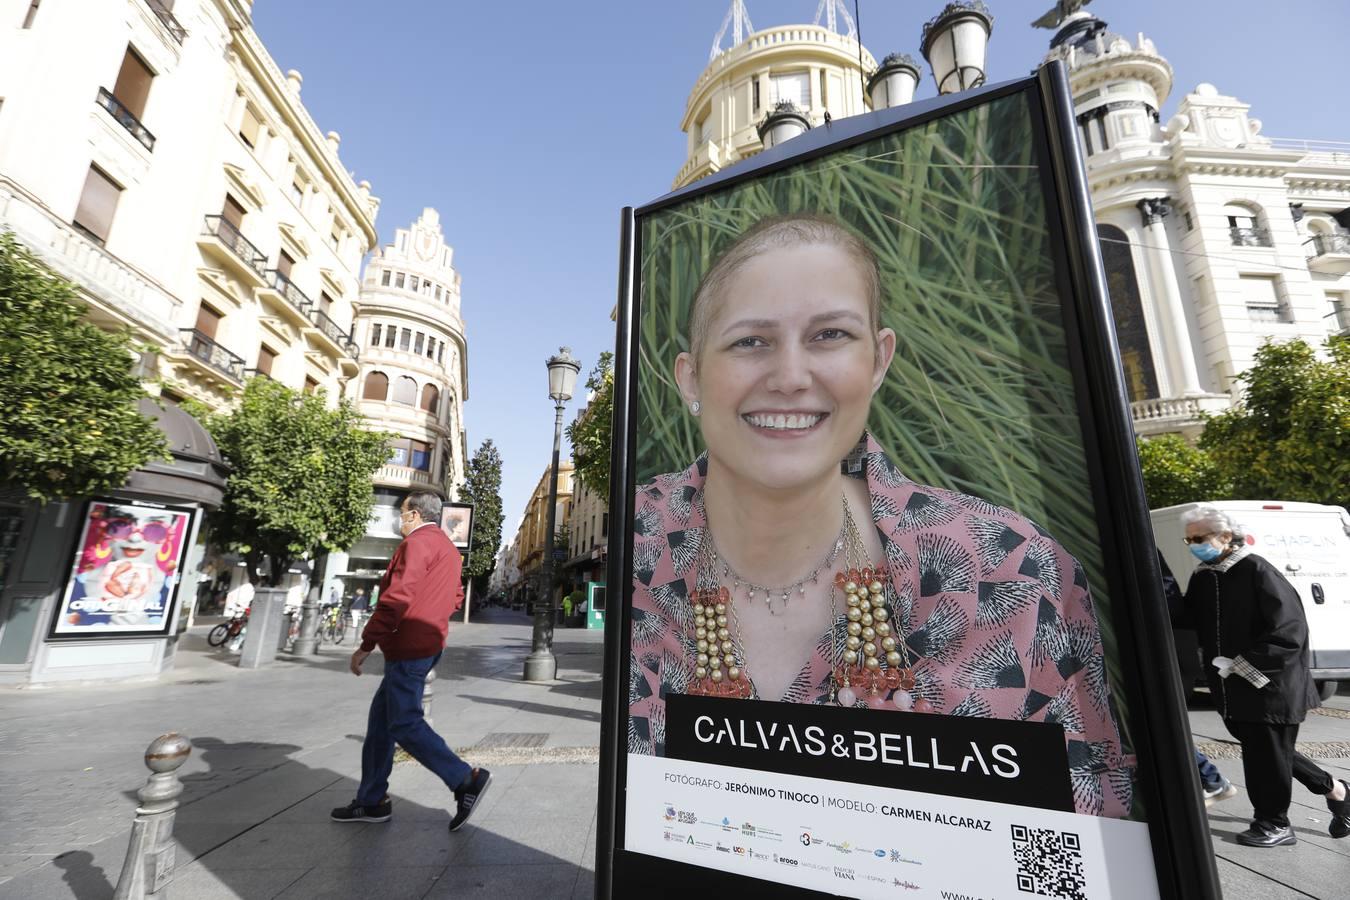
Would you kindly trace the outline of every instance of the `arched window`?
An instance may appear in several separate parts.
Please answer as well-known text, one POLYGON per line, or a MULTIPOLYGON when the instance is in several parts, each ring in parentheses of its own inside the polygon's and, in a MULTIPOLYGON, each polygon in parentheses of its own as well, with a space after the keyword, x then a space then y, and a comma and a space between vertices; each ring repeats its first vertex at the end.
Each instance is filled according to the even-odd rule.
POLYGON ((383 372, 375 371, 367 375, 364 384, 362 399, 383 401, 387 399, 389 382, 387 377, 383 372))
POLYGON ((1262 224, 1259 209, 1244 203, 1230 203, 1224 207, 1223 213, 1230 230, 1231 241, 1234 246, 1255 247, 1273 247, 1269 229, 1262 224))
POLYGON ((434 415, 436 413, 439 399, 439 389, 433 384, 428 383, 423 388, 421 398, 421 408, 426 411, 434 415))
POLYGON ((1129 244, 1123 231, 1117 227, 1098 224, 1098 231, 1104 266, 1129 399, 1135 401, 1158 397, 1157 381, 1138 284, 1129 244))
POLYGON ((415 380, 408 376, 400 376, 395 383, 392 398, 393 402, 401 403, 410 406, 415 406, 417 397, 417 386, 415 380))

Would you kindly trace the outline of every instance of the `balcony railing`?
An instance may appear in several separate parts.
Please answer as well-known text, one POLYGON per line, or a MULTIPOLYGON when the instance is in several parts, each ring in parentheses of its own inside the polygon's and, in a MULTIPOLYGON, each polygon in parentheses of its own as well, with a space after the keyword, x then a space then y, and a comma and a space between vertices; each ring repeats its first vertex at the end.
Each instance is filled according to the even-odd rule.
POLYGON ((189 355, 237 381, 244 380, 244 359, 228 350, 207 335, 194 329, 180 329, 184 349, 189 355))
POLYGON ((277 270, 267 270, 266 275, 271 286, 279 293, 300 313, 308 316, 310 308, 313 304, 309 297, 293 284, 289 277, 277 270))
POLYGON ((318 330, 340 347, 353 359, 358 359, 359 350, 356 344, 347 333, 340 328, 328 315, 318 308, 311 308, 307 314, 318 330))
POLYGON ((222 215, 206 215, 205 220, 205 234, 214 236, 227 246, 242 262, 263 278, 267 278, 266 257, 248 239, 244 237, 237 227, 222 215))
POLYGON ((1273 243, 1268 229, 1263 227, 1231 227, 1230 232, 1232 245, 1242 247, 1272 247, 1273 243))
POLYGON ((260 377, 269 380, 274 380, 270 373, 257 368, 249 368, 244 370, 244 374, 245 378, 260 377))
POLYGON ((147 0, 147 5, 176 42, 181 45, 188 34, 168 8, 164 6, 162 0, 147 0))
POLYGON ((1304 245, 1311 245, 1312 252, 1308 255, 1310 259, 1330 254, 1350 254, 1350 234, 1335 233, 1337 234, 1318 234, 1306 241, 1304 245))
POLYGON ((112 93, 105 88, 100 87, 96 100, 97 104, 103 108, 149 151, 153 151, 155 137, 112 93))

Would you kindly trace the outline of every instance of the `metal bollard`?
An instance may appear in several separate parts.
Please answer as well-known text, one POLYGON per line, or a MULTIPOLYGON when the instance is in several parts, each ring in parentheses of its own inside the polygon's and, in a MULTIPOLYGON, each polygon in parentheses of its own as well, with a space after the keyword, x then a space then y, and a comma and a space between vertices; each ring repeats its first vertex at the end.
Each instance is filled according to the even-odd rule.
POLYGON ((432 725, 432 703, 434 695, 433 683, 437 677, 437 673, 433 667, 429 671, 424 683, 424 688, 422 698, 422 702, 424 718, 428 725, 432 725))
POLYGON ((183 787, 175 772, 186 762, 193 746, 186 737, 176 733, 169 733, 156 738, 145 751, 145 764, 152 772, 145 786, 138 791, 139 804, 133 824, 129 846, 113 897, 117 900, 166 900, 174 869, 175 845, 172 835, 175 813, 183 787))

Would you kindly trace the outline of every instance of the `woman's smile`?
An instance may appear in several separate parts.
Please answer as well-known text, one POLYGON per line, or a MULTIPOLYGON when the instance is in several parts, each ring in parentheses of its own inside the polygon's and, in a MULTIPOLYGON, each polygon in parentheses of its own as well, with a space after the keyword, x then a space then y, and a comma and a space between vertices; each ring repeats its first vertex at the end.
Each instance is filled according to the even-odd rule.
POLYGON ((829 414, 825 412, 788 412, 759 411, 743 413, 741 417, 755 432, 762 432, 764 436, 775 438, 790 438, 804 436, 816 430, 829 414))

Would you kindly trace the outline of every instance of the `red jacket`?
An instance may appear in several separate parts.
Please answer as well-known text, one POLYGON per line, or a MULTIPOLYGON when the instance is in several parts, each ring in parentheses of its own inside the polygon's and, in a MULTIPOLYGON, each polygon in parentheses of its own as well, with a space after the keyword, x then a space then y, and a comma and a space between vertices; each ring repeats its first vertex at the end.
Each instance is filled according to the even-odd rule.
POLYGON ((432 657, 442 651, 448 631, 449 619, 462 604, 463 590, 461 583, 462 556, 442 529, 434 524, 416 528, 399 545, 381 581, 377 606, 362 634, 361 649, 368 652, 379 646, 387 660, 406 660, 432 657))

